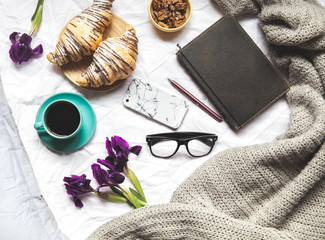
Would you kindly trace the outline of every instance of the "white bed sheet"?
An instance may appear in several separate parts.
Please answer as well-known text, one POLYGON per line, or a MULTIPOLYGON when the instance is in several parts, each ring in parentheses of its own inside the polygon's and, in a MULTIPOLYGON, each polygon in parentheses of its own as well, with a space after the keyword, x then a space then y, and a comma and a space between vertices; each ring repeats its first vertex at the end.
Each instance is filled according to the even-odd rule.
MULTIPOLYGON (((44 9, 41 27, 32 43, 32 47, 42 42, 45 52, 41 57, 32 59, 29 63, 18 66, 11 62, 8 52, 10 45, 9 36, 12 31, 28 32, 30 25, 30 18, 36 6, 36 1, 28 0, 0 1, 0 20, 2 24, 0 35, 0 70, 8 102, 11 108, 21 137, 31 161, 39 187, 62 232, 72 240, 84 239, 103 223, 132 210, 128 205, 116 203, 105 202, 92 196, 83 198, 84 208, 77 209, 66 193, 62 180, 64 176, 86 173, 91 178, 90 166, 98 158, 106 157, 105 138, 115 135, 121 136, 132 145, 142 145, 143 149, 138 157, 132 155, 128 165, 137 175, 143 187, 149 204, 168 203, 173 192, 179 184, 204 162, 217 153, 230 148, 254 144, 259 144, 272 141, 289 127, 289 106, 283 97, 238 133, 234 133, 225 122, 219 123, 189 101, 189 109, 178 131, 198 131, 216 133, 219 139, 210 155, 202 158, 190 158, 184 149, 168 160, 156 158, 151 155, 145 141, 145 135, 160 132, 168 132, 172 130, 156 122, 150 120, 124 107, 121 100, 132 78, 139 78, 182 98, 186 98, 170 85, 165 78, 169 77, 176 80, 214 110, 212 104, 192 80, 176 59, 177 43, 183 46, 217 20, 223 15, 213 0, 192 0, 193 15, 187 27, 178 33, 163 33, 154 28, 148 17, 148 0, 116 0, 113 4, 112 12, 122 18, 135 27, 139 41, 139 53, 136 70, 125 82, 113 91, 101 93, 87 91, 77 87, 68 81, 59 69, 48 62, 45 55, 54 48, 59 33, 67 21, 91 4, 91 0, 68 0, 44 1, 44 9), (88 99, 96 112, 97 126, 94 136, 86 146, 77 152, 62 154, 52 152, 43 145, 33 127, 37 110, 44 100, 52 95, 61 92, 73 92, 81 95, 88 99)), ((261 49, 267 54, 266 41, 255 17, 245 17, 238 20, 261 49)), ((325 5, 325 0, 320 2, 325 5)))

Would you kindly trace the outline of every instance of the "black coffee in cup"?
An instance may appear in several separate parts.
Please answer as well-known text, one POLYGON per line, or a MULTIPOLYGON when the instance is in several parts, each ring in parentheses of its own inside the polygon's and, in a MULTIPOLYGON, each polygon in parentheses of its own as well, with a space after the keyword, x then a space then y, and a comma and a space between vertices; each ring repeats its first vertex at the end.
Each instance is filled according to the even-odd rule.
POLYGON ((46 124, 48 128, 52 133, 56 135, 67 136, 73 133, 78 128, 80 121, 80 114, 76 106, 69 102, 65 101, 60 101, 62 102, 57 102, 48 108, 45 118, 46 124))

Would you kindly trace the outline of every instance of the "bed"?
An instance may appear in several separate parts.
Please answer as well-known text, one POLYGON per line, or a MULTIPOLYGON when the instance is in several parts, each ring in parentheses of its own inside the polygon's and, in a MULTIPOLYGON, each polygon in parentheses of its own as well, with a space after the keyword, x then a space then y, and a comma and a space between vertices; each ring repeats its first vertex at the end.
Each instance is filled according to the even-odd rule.
MULTIPOLYGON (((58 67, 51 65, 47 60, 45 55, 54 48, 59 33, 67 21, 91 4, 90 0, 45 1, 41 26, 33 40, 32 45, 42 43, 44 50, 43 55, 32 59, 26 64, 16 65, 11 61, 8 53, 10 46, 9 36, 13 31, 27 32, 30 26, 30 17, 36 6, 35 1, 23 1, 13 0, 0 3, 2 27, 0 36, 1 44, 0 72, 4 91, 0 93, 1 101, 1 134, 0 145, 1 166, 0 235, 1 239, 38 239, 85 239, 101 225, 133 210, 128 204, 107 202, 92 196, 83 196, 84 207, 80 209, 75 207, 65 190, 63 178, 72 174, 91 176, 90 165, 107 155, 105 144, 106 137, 117 135, 122 137, 132 145, 139 145, 143 146, 139 156, 130 155, 129 167, 137 174, 150 205, 168 203, 175 189, 200 166, 212 156, 227 149, 249 145, 270 142, 288 129, 290 111, 286 98, 282 98, 248 124, 236 134, 224 121, 220 123, 189 101, 189 109, 178 131, 194 131, 218 134, 218 140, 210 155, 199 158, 190 157, 183 148, 171 159, 162 159, 152 156, 146 142, 146 135, 161 132, 171 132, 169 128, 129 110, 123 105, 122 100, 130 81, 134 78, 145 80, 162 89, 182 98, 186 98, 169 84, 166 78, 171 78, 179 82, 199 99, 215 110, 212 104, 176 59, 177 44, 183 46, 224 15, 216 3, 209 0, 192 0, 193 10, 192 19, 182 31, 174 33, 164 33, 154 28, 148 16, 148 1, 132 0, 116 0, 113 4, 112 12, 134 26, 139 40, 139 54, 135 71, 123 83, 113 90, 105 92, 89 91, 78 87, 69 81, 58 67), (97 122, 95 133, 87 145, 77 151, 70 153, 60 153, 52 151, 43 145, 33 127, 38 109, 45 100, 54 94, 63 92, 72 92, 83 96, 89 101, 95 111, 97 122)), ((255 15, 236 18, 254 41, 269 58, 266 40, 255 15)), ((325 0, 320 0, 321 5, 325 4, 325 0)))

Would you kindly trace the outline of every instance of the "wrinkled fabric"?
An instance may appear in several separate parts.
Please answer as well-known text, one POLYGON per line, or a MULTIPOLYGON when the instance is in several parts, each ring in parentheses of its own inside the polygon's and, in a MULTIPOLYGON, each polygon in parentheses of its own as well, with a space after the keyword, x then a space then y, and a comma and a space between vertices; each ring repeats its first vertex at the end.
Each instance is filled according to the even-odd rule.
POLYGON ((325 206, 324 202, 325 190, 325 103, 324 95, 325 69, 325 9, 315 1, 293 0, 254 1, 246 0, 216 0, 227 13, 235 15, 258 14, 261 26, 270 45, 270 51, 277 66, 289 72, 289 81, 292 87, 287 97, 290 108, 290 128, 273 142, 230 149, 217 154, 200 167, 176 189, 169 204, 148 207, 131 212, 103 225, 90 235, 89 240, 110 239, 307 239, 314 240, 325 239, 325 206))
POLYGON ((0 79, 0 130, 1 134, 0 141, 0 239, 15 240, 28 239, 63 240, 67 239, 59 230, 55 220, 42 195, 38 187, 29 158, 20 139, 15 122, 11 114, 11 110, 7 104, 5 96, 3 91, 1 77, 0 79))
MULTIPOLYGON (((127 204, 109 203, 87 194, 81 199, 85 206, 81 209, 77 208, 67 193, 62 179, 66 176, 86 174, 89 178, 92 174, 91 166, 99 158, 104 160, 107 155, 105 144, 106 137, 117 135, 123 137, 132 146, 140 145, 143 147, 139 155, 130 154, 128 164, 140 181, 150 205, 168 203, 177 186, 198 167, 218 152, 234 147, 270 141, 287 129, 289 122, 289 111, 286 99, 282 98, 238 133, 234 133, 225 122, 217 122, 170 85, 166 78, 174 79, 204 103, 216 111, 212 104, 187 73, 176 58, 177 44, 185 45, 222 16, 220 9, 210 0, 192 0, 193 16, 187 26, 180 32, 168 34, 158 31, 151 23, 148 14, 148 2, 139 0, 115 0, 111 11, 135 27, 139 41, 139 54, 136 68, 132 75, 114 90, 107 92, 94 92, 78 88, 67 79, 59 68, 48 62, 45 54, 53 50, 63 26, 74 16, 90 5, 92 0, 76 0, 44 1, 43 18, 38 32, 34 35, 32 44, 42 44, 44 51, 42 55, 18 66, 11 61, 8 53, 11 43, 8 37, 13 31, 28 32, 30 27, 30 18, 35 9, 36 1, 29 0, 23 1, 14 0, 12 1, 0 1, 0 22, 7 24, 0 30, 0 70, 7 101, 12 110, 12 114, 32 165, 36 179, 42 194, 57 221, 60 230, 72 240, 85 239, 102 224, 132 210, 127 204), (173 130, 123 107, 123 97, 132 78, 140 78, 163 90, 188 101, 189 109, 178 131, 187 131, 210 132, 220 136, 209 156, 198 158, 194 158, 188 155, 182 146, 172 159, 160 159, 152 156, 145 140, 146 135, 163 132, 169 132, 173 130), (89 143, 81 149, 72 153, 54 153, 43 145, 33 126, 38 109, 48 97, 60 92, 72 92, 82 95, 90 102, 96 114, 97 122, 95 133, 89 143)), ((257 25, 256 19, 250 18, 240 22, 265 53, 266 48, 264 37, 257 25)), ((91 184, 94 189, 99 186, 93 178, 91 184)))
MULTIPOLYGON (((103 159, 107 156, 105 145, 106 137, 117 135, 123 137, 132 146, 139 145, 143 146, 139 156, 130 155, 129 165, 140 181, 150 205, 169 203, 174 190, 202 164, 218 153, 231 148, 255 144, 260 144, 273 141, 275 137, 287 130, 289 126, 289 109, 286 99, 282 98, 238 133, 234 133, 225 122, 219 123, 208 115, 170 85, 166 78, 174 79, 208 106, 217 111, 205 95, 186 72, 176 58, 177 44, 185 45, 220 18, 224 13, 212 0, 192 0, 193 12, 192 18, 182 31, 175 33, 163 33, 154 28, 148 16, 148 1, 136 0, 115 0, 111 11, 135 27, 139 41, 139 55, 134 73, 119 86, 112 91, 99 93, 78 88, 67 79, 59 68, 49 63, 45 54, 53 50, 62 28, 69 20, 91 4, 92 0, 72 0, 44 1, 43 18, 40 28, 33 38, 32 47, 42 43, 44 54, 18 66, 11 61, 8 53, 11 43, 8 37, 13 31, 28 32, 30 28, 30 18, 35 9, 37 1, 29 0, 22 1, 14 0, 11 1, 0 1, 0 22, 4 24, 0 32, 0 70, 8 104, 12 110, 12 116, 17 126, 21 140, 28 154, 40 191, 56 220, 60 230, 72 240, 85 239, 101 225, 126 213, 134 210, 126 204, 110 203, 86 194, 82 199, 84 205, 83 209, 76 208, 73 201, 66 193, 63 178, 72 174, 92 176, 91 166, 98 158, 103 159), (191 158, 182 146, 172 159, 159 159, 152 156, 145 140, 147 134, 173 131, 171 129, 148 119, 124 107, 122 101, 128 85, 133 78, 140 78, 163 90, 188 101, 189 109, 178 131, 189 131, 210 132, 218 135, 218 139, 213 150, 207 157, 191 158), (60 92, 72 92, 84 96, 91 104, 96 114, 97 124, 94 136, 86 146, 76 152, 70 153, 54 153, 43 145, 33 127, 38 109, 48 97, 60 92)), ((265 54, 269 57, 269 53, 276 54, 276 52, 267 52, 265 36, 258 24, 257 17, 245 15, 239 18, 240 23, 265 54)), ((254 14, 261 10, 257 2, 243 0, 233 3, 235 7, 239 2, 247 3, 246 10, 254 14)), ((281 58, 276 58, 277 62, 291 63, 286 54, 281 58)), ((92 187, 97 188, 96 180, 92 179, 92 187)), ((220 224, 227 220, 229 216, 220 220, 220 224)), ((182 215, 193 213, 183 210, 182 215)), ((244 226, 235 221, 238 228, 244 226)), ((325 71, 319 66, 319 72, 325 71)), ((324 6, 325 1, 321 1, 324 6)))

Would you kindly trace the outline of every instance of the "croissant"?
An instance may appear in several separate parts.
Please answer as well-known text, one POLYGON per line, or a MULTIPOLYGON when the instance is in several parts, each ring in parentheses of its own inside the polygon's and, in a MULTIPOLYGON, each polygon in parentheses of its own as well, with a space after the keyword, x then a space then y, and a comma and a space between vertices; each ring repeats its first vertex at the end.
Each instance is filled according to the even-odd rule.
POLYGON ((47 54, 47 58, 51 63, 55 63, 60 66, 61 66, 71 61, 78 62, 86 56, 92 55, 97 48, 102 39, 104 31, 108 26, 111 20, 112 15, 110 9, 111 9, 113 0, 94 0, 93 5, 89 7, 73 18, 65 25, 60 34, 54 51, 47 54))
POLYGON ((135 30, 132 26, 128 24, 125 32, 121 36, 108 38, 100 43, 98 47, 93 56, 92 62, 86 70, 76 81, 79 86, 88 87, 99 87, 105 85, 109 85, 113 84, 116 80, 123 79, 129 76, 134 70, 136 65, 136 61, 138 53, 137 49, 138 41, 135 30))

